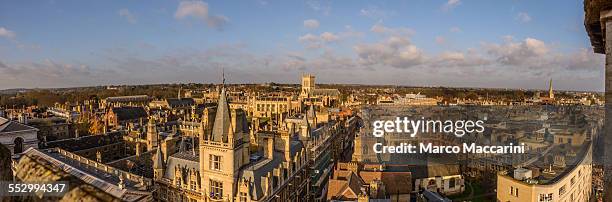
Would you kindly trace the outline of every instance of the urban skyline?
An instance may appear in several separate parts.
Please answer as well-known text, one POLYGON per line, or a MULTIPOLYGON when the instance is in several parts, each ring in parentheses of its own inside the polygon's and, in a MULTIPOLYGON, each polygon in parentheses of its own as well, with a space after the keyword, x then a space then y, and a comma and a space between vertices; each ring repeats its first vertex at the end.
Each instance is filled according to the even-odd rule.
POLYGON ((136 2, 85 3, 56 1, 38 2, 8 2, 0 10, 0 89, 70 87, 107 85, 169 83, 217 83, 223 67, 229 76, 228 83, 299 83, 295 75, 307 72, 316 74, 320 83, 377 84, 416 86, 476 87, 522 89, 546 89, 546 80, 553 78, 556 89, 573 90, 603 91, 603 56, 593 54, 583 27, 584 13, 581 1, 540 1, 534 2, 506 1, 500 2, 451 0, 447 1, 369 2, 360 1, 348 3, 329 1, 281 2, 260 0, 237 3, 223 3, 219 1, 156 1, 146 5, 136 2))

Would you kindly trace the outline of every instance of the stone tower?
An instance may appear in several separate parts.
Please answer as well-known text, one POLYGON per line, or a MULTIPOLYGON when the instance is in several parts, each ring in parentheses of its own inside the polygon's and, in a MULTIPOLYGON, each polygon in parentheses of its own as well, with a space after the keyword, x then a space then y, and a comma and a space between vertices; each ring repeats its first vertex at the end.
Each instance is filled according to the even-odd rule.
POLYGON ((147 151, 149 151, 158 146, 158 135, 155 121, 154 121, 153 117, 149 117, 149 120, 147 126, 147 151))
POLYGON ((230 110, 225 93, 225 88, 222 88, 217 107, 214 113, 214 121, 211 129, 207 126, 211 126, 210 119, 204 122, 210 115, 205 112, 202 125, 202 131, 200 138, 199 152, 202 190, 208 201, 212 200, 235 201, 239 179, 238 179, 240 168, 249 163, 249 135, 245 112, 240 109, 230 110))
POLYGON ((301 82, 302 90, 302 94, 309 95, 315 88, 315 76, 310 74, 304 74, 306 75, 302 75, 302 84, 301 82))

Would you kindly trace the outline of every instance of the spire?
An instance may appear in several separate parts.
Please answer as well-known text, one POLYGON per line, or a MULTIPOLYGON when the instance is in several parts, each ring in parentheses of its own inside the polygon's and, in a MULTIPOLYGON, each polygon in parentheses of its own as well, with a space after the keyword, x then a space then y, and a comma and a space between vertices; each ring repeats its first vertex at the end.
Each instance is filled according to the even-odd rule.
POLYGON ((153 166, 154 169, 163 169, 163 159, 162 154, 161 147, 157 147, 156 151, 156 155, 155 160, 153 166))
POLYGON ((304 113, 303 120, 303 124, 305 125, 302 125, 303 134, 301 134, 307 137, 310 137, 310 133, 311 133, 310 129, 310 125, 308 120, 308 116, 307 114, 309 113, 304 113))
POLYGON ((182 87, 183 86, 179 87, 177 98, 180 100, 181 98, 181 93, 182 87))
POLYGON ((553 87, 552 82, 552 77, 549 82, 549 98, 553 99, 554 97, 553 87))
POLYGON ((225 93, 225 88, 223 87, 220 94, 214 122, 212 132, 212 136, 211 140, 217 142, 227 142, 228 135, 230 131, 230 116, 229 107, 225 93))
POLYGON ((225 84, 225 78, 224 71, 224 67, 222 70, 222 84, 223 88, 225 84))

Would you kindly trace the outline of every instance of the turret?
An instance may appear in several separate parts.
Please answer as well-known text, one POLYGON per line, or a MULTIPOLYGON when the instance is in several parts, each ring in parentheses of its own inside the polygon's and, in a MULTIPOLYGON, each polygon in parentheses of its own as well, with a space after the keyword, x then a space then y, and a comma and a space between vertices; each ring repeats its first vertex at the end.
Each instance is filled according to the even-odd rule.
POLYGON ((155 156, 153 164, 154 174, 154 178, 157 179, 161 179, 163 175, 164 171, 163 159, 162 152, 160 147, 157 147, 155 156))
POLYGON ((307 113, 304 113, 301 128, 301 136, 303 137, 310 138, 311 134, 309 121, 308 118, 307 113))
POLYGON ((158 147, 158 135, 156 125, 154 120, 153 117, 149 117, 149 121, 147 125, 147 151, 149 151, 153 149, 154 147, 158 147))

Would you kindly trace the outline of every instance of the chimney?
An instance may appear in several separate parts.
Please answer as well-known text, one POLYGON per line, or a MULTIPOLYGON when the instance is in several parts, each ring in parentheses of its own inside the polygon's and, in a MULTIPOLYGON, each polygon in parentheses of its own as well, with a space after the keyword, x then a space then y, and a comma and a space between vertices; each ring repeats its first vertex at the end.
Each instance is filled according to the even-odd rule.
POLYGON ((265 158, 272 159, 273 159, 274 147, 274 139, 273 137, 270 137, 266 138, 266 147, 264 152, 265 158))

